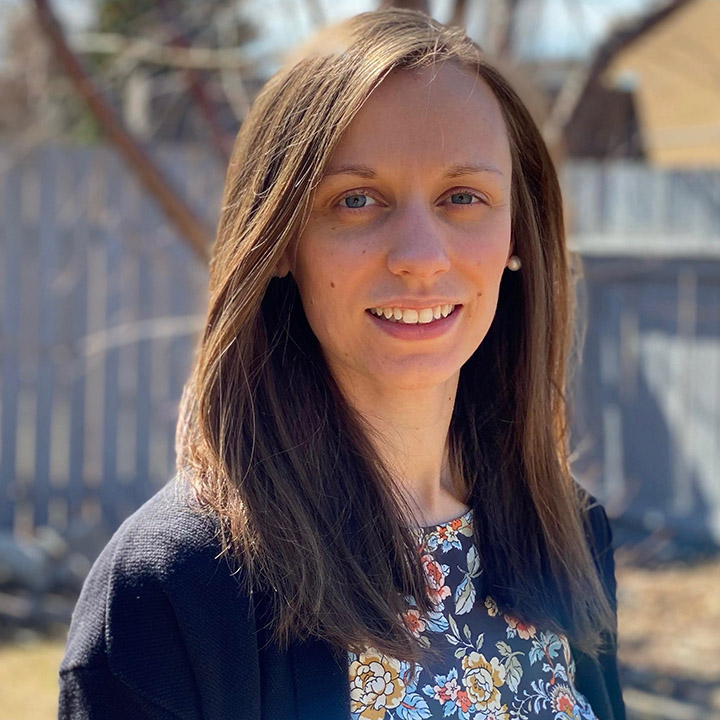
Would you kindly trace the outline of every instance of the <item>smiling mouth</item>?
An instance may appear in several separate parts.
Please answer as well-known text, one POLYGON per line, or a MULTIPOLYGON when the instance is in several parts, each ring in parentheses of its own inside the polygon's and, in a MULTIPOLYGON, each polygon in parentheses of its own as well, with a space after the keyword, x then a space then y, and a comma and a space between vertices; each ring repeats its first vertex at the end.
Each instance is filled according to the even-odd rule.
POLYGON ((435 306, 430 308, 412 309, 392 307, 384 308, 369 308, 367 311, 379 318, 393 323, 413 325, 420 324, 429 324, 447 317, 459 306, 456 305, 446 304, 435 306))

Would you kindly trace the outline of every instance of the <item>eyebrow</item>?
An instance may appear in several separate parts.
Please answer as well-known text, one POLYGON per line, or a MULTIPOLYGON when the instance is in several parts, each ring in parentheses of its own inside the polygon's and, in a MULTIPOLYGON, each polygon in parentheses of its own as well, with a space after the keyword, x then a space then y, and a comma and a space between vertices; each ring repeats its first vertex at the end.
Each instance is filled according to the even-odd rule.
POLYGON ((352 165, 344 165, 328 169, 324 174, 323 178, 329 177, 342 174, 347 174, 359 176, 368 179, 375 179, 377 175, 376 171, 372 168, 368 166, 350 164, 352 165))
MULTIPOLYGON (((498 175, 502 177, 503 173, 497 168, 488 164, 470 164, 466 165, 454 165, 449 167, 443 175, 443 177, 448 179, 471 174, 484 174, 489 173, 498 175)), ((322 179, 337 175, 346 174, 358 176, 367 179, 373 179, 377 178, 377 173, 372 167, 363 165, 351 164, 328 169, 322 179)))
POLYGON ((498 175, 503 177, 503 173, 499 169, 492 165, 486 164, 471 164, 467 165, 459 165, 451 166, 444 175, 445 178, 452 178, 465 175, 474 174, 484 174, 489 173, 498 175))

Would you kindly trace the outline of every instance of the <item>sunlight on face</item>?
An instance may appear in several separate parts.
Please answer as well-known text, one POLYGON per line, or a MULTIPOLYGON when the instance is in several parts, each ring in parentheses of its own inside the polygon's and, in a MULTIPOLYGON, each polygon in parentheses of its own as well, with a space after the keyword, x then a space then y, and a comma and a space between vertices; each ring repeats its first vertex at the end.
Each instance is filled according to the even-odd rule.
POLYGON ((379 388, 420 389, 455 382, 460 369, 486 336, 496 310, 500 282, 511 248, 511 154, 500 107, 487 85, 451 64, 415 71, 398 70, 389 76, 364 104, 340 142, 314 198, 310 219, 294 250, 291 265, 307 318, 321 345, 334 377, 377 392, 379 388))

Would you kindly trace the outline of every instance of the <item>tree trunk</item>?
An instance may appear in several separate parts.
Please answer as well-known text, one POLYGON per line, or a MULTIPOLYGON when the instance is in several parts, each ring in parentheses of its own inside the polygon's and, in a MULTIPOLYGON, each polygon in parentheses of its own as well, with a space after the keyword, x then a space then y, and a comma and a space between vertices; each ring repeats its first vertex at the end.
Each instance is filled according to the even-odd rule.
POLYGON ((182 239, 186 242, 199 258, 207 263, 213 235, 171 186, 160 170, 142 148, 126 130, 110 106, 104 99, 65 40, 63 33, 46 0, 34 0, 39 23, 79 95, 84 99, 100 126, 141 183, 157 202, 182 239))
POLYGON ((391 7, 418 10, 429 14, 429 4, 428 0, 386 0, 383 4, 383 6, 388 7, 393 6, 391 7))

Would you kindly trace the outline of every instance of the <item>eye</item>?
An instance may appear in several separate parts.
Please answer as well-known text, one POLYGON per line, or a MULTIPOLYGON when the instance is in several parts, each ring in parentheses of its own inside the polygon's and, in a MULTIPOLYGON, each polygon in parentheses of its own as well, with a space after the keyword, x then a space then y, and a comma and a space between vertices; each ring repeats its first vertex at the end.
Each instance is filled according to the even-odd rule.
POLYGON ((342 197, 340 201, 340 206, 345 209, 358 209, 373 205, 377 205, 377 203, 369 194, 358 192, 353 192, 342 197))
POLYGON ((449 195, 448 198, 451 204, 462 205, 467 205, 476 204, 479 202, 486 202, 482 197, 474 193, 467 191, 458 191, 449 195))

